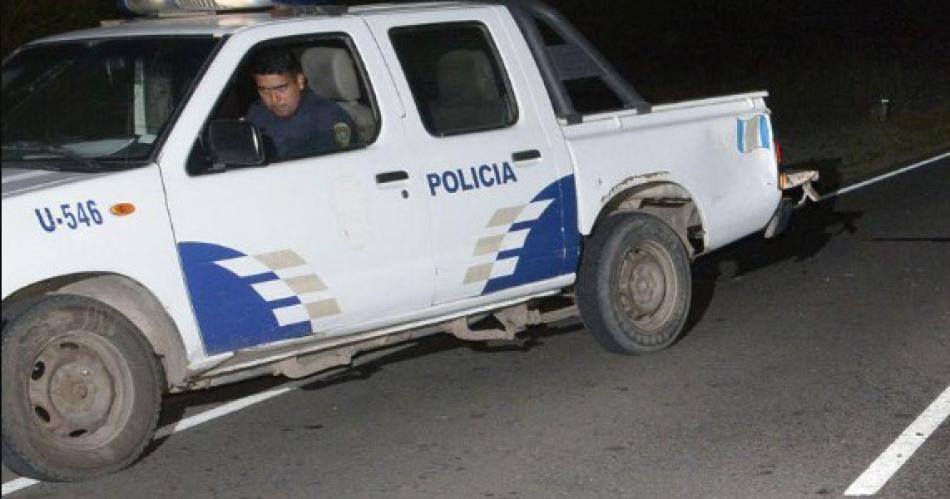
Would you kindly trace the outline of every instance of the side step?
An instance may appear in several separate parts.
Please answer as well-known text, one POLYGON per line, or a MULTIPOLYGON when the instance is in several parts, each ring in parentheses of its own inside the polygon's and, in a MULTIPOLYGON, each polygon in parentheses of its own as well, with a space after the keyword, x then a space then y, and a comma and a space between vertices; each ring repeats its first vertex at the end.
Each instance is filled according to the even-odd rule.
POLYGON ((385 348, 430 335, 448 333, 464 341, 484 342, 493 341, 518 341, 517 335, 531 326, 559 321, 579 314, 571 298, 563 296, 542 297, 470 316, 382 335, 372 332, 360 335, 338 337, 308 344, 303 342, 283 346, 277 349, 244 352, 194 377, 184 389, 203 389, 266 375, 282 375, 295 379, 304 378, 329 369, 352 365, 354 358, 360 353, 385 348))
POLYGON ((359 353, 384 347, 442 332, 446 332, 461 340, 477 342, 502 340, 515 342, 517 334, 523 332, 530 326, 553 322, 577 315, 576 307, 572 305, 544 312, 537 308, 529 308, 529 304, 520 304, 492 312, 489 316, 482 318, 478 323, 487 322, 490 317, 500 327, 488 328, 474 328, 470 318, 460 318, 453 321, 416 330, 399 333, 341 347, 333 350, 302 356, 293 357, 279 362, 273 366, 274 373, 297 379, 306 377, 333 368, 351 365, 354 357, 359 353))

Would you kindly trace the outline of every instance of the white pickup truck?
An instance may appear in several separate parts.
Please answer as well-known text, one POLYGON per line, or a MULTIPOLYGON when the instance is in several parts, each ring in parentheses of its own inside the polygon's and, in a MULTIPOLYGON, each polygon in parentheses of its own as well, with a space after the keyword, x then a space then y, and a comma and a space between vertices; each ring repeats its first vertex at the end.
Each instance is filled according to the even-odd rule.
POLYGON ((764 91, 660 106, 646 103, 560 14, 535 1, 436 3, 349 7, 290 6, 264 0, 125 0, 138 17, 31 42, 4 60, 2 71, 2 434, 4 463, 17 473, 47 480, 81 480, 124 468, 137 458, 154 435, 163 394, 202 388, 268 374, 298 378, 350 363, 357 353, 444 331, 467 340, 511 339, 528 327, 576 313, 601 345, 618 353, 662 350, 680 337, 691 301, 691 260, 750 234, 780 231, 790 211, 782 189, 813 177, 793 179, 779 171, 764 91), (351 125, 333 126, 339 148, 289 160, 268 155, 263 132, 243 118, 261 92, 248 72, 255 53, 277 47, 299 58, 308 91, 335 102, 350 115, 351 125))

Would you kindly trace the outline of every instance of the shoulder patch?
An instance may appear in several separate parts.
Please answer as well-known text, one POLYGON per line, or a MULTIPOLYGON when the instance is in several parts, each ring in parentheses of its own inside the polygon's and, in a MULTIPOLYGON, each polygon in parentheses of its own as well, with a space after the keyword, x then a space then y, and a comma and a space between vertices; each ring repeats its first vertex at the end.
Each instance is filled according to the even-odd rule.
POLYGON ((337 145, 344 148, 350 145, 352 138, 352 130, 350 126, 342 121, 333 125, 334 137, 337 145))

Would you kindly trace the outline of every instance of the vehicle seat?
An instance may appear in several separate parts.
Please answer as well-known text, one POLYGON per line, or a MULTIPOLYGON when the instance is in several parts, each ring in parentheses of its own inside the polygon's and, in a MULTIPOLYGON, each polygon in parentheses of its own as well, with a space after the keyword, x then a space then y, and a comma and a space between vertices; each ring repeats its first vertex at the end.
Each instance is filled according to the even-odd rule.
POLYGON ((313 47, 305 50, 300 57, 302 68, 308 79, 309 87, 317 94, 337 102, 351 117, 356 127, 356 143, 363 144, 373 137, 376 127, 376 119, 371 109, 360 102, 362 92, 360 80, 354 63, 347 49, 332 47, 313 47))
POLYGON ((430 110, 434 124, 442 131, 465 130, 496 127, 507 120, 508 108, 504 103, 495 80, 493 69, 487 55, 482 51, 466 49, 460 49, 448 53, 441 57, 437 64, 437 81, 439 92, 439 102, 435 105, 430 104, 430 110))

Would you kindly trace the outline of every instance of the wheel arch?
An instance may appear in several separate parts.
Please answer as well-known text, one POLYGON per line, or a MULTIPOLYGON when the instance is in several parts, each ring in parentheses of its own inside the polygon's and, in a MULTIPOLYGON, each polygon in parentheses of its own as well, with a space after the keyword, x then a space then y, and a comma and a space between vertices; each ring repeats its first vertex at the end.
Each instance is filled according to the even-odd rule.
POLYGON ((680 238, 692 258, 706 252, 707 244, 706 224, 700 207, 689 190, 676 182, 662 181, 640 184, 626 189, 617 193, 603 205, 591 229, 592 235, 607 218, 617 213, 630 212, 647 213, 658 218, 668 225, 680 238))
POLYGON ((137 327, 152 347, 162 366, 166 384, 165 391, 183 383, 187 375, 187 354, 178 329, 174 321, 154 294, 139 282, 126 276, 113 273, 80 273, 53 277, 24 287, 4 298, 2 306, 4 326, 25 308, 46 296, 60 294, 79 295, 102 302, 117 310, 137 327))

